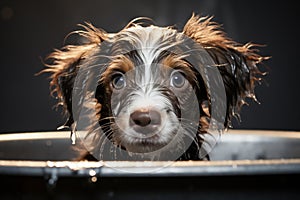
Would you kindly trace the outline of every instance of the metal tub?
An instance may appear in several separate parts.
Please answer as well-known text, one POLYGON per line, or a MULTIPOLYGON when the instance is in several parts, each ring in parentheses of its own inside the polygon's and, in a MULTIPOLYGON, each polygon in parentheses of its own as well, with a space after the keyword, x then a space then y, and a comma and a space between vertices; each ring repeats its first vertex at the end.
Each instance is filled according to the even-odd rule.
POLYGON ((221 140, 210 154, 211 161, 187 162, 101 162, 77 162, 71 160, 76 157, 76 153, 72 150, 68 132, 49 132, 5 134, 0 135, 0 174, 1 184, 0 199, 43 199, 47 198, 54 199, 234 199, 299 199, 300 192, 297 185, 300 175, 300 133, 287 131, 270 131, 237 130, 227 132, 222 136, 221 140))

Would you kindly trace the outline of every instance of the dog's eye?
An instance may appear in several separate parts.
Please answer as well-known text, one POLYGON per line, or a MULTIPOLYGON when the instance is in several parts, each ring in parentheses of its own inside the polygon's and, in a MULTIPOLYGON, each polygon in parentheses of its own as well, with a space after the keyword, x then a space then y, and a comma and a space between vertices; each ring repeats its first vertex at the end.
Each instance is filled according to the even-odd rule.
POLYGON ((171 83, 170 81, 171 86, 178 88, 182 88, 185 84, 186 83, 186 79, 184 75, 180 72, 178 71, 176 71, 172 73, 171 78, 171 83))
POLYGON ((111 84, 114 89, 119 90, 125 87, 126 86, 126 82, 125 79, 124 74, 118 73, 119 74, 115 74, 112 79, 111 84))

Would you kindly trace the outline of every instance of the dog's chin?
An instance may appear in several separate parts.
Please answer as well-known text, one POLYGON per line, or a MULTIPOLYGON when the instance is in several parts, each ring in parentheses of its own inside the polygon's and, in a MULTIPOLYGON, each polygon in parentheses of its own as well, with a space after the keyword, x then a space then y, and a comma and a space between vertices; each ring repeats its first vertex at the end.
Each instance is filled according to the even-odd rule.
POLYGON ((152 140, 141 140, 139 141, 134 142, 136 143, 126 144, 125 146, 126 150, 129 154, 132 153, 146 154, 153 153, 160 151, 163 147, 167 145, 167 143, 164 144, 151 141, 152 140))
POLYGON ((176 135, 175 133, 168 133, 167 135, 160 132, 155 133, 148 137, 143 136, 143 135, 139 136, 139 134, 134 134, 126 133, 122 132, 119 140, 117 143, 124 149, 129 153, 145 153, 143 154, 151 153, 149 154, 159 152, 164 150, 166 146, 173 142, 172 141, 176 135))

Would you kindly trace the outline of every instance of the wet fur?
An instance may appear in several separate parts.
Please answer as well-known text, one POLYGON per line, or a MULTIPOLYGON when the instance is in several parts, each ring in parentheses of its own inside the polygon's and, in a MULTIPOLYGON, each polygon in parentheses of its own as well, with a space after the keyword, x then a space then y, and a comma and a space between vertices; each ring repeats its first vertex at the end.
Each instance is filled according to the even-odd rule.
MULTIPOLYGON (((187 22, 181 33, 190 38, 203 47, 213 59, 222 77, 226 92, 227 103, 226 116, 224 126, 226 128, 230 127, 233 116, 238 116, 241 108, 245 103, 247 97, 256 100, 254 91, 255 87, 263 75, 257 66, 268 57, 259 56, 256 49, 253 49, 256 45, 250 43, 242 45, 228 38, 217 23, 213 22, 211 17, 201 17, 193 15, 187 22)), ((85 43, 80 45, 67 45, 60 50, 56 50, 47 57, 48 61, 47 68, 41 72, 51 73, 50 80, 51 94, 55 95, 58 99, 58 104, 62 105, 69 118, 64 127, 71 127, 74 123, 72 104, 72 93, 74 82, 80 66, 88 66, 88 64, 81 64, 88 62, 90 58, 94 56, 101 47, 101 42, 110 40, 113 34, 106 33, 105 31, 96 28, 90 24, 81 26, 85 29, 75 32, 85 38, 85 43)), ((194 142, 178 160, 198 160, 204 158, 199 158, 199 148, 204 141, 201 137, 201 133, 206 133, 211 116, 210 109, 210 97, 205 91, 203 80, 199 74, 191 69, 189 73, 189 78, 197 81, 197 85, 202 88, 197 90, 197 95, 200 102, 201 115, 199 121, 198 133, 195 137, 196 144, 194 142)), ((108 84, 103 80, 96 93, 98 114, 99 120, 110 116, 111 112, 109 107, 105 106, 108 100, 109 92, 106 88, 108 84)), ((135 65, 127 58, 117 57, 114 61, 116 68, 119 66, 118 61, 129 70, 135 65)), ((144 28, 136 21, 128 24, 123 30, 116 34, 119 38, 126 37, 126 31, 133 27, 144 28)), ((170 55, 163 61, 169 65, 173 65, 177 58, 170 55)), ((103 77, 108 77, 111 72, 108 70, 103 70, 103 77)), ((174 30, 170 26, 164 29, 174 30)), ((132 54, 129 58, 135 58, 132 54)), ((102 121, 103 125, 108 122, 102 121)), ((116 45, 116 52, 119 50, 116 45)), ((178 30, 173 31, 180 33, 178 30)))

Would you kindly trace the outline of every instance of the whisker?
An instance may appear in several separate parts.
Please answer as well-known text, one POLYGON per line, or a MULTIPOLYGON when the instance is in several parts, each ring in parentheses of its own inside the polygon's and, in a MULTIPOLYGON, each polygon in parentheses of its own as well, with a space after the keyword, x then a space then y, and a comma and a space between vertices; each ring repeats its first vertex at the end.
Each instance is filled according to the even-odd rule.
POLYGON ((100 122, 106 120, 116 119, 116 117, 104 117, 106 118, 102 118, 97 122, 100 122))

